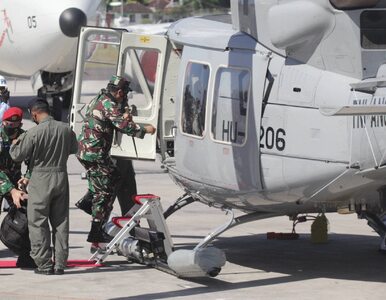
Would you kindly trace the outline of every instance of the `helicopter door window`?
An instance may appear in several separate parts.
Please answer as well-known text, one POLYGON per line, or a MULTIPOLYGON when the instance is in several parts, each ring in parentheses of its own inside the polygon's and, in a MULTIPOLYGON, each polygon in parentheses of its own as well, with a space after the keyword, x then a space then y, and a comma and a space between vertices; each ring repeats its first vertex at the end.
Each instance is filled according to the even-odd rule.
POLYGON ((203 136, 205 125, 206 102, 209 76, 209 66, 204 64, 190 62, 188 63, 185 75, 184 89, 182 109, 182 131, 188 134, 199 136, 203 136))
POLYGON ((367 49, 386 49, 386 11, 382 10, 368 10, 370 11, 365 11, 361 14, 360 18, 361 36, 361 44, 362 48, 367 49))
POLYGON ((95 89, 95 85, 101 88, 105 88, 112 74, 115 74, 117 69, 117 64, 119 53, 120 35, 106 34, 93 34, 88 37, 85 43, 85 59, 83 73, 82 77, 83 79, 81 87, 81 93, 79 103, 85 104, 90 102, 99 91, 95 89))
POLYGON ((157 76, 157 68, 159 56, 158 50, 154 49, 130 49, 131 51, 126 51, 124 74, 130 81, 130 87, 132 91, 129 95, 129 100, 128 104, 133 106, 134 116, 147 117, 152 116, 153 110, 152 100, 157 76))
POLYGON ((222 142, 236 144, 244 144, 246 139, 247 113, 247 106, 249 97, 250 83, 250 72, 246 70, 230 68, 219 68, 216 78, 215 93, 213 102, 212 119, 212 134, 214 139, 222 142))

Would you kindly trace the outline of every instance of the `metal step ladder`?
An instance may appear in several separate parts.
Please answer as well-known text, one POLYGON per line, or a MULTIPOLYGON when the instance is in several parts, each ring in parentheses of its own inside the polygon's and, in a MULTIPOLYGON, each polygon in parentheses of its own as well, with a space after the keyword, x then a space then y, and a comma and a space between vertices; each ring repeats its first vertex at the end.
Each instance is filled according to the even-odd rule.
MULTIPOLYGON (((136 211, 131 218, 114 237, 112 241, 106 246, 106 250, 99 249, 90 257, 89 261, 96 261, 96 265, 102 263, 110 253, 119 247, 121 241, 130 236, 130 232, 138 225, 141 219, 146 219, 150 230, 163 233, 165 238, 163 242, 166 255, 169 256, 173 250, 173 245, 171 237, 163 214, 163 210, 160 201, 160 197, 150 194, 136 195, 134 200, 137 205, 135 209, 136 211)), ((128 214, 132 212, 131 210, 128 214)))

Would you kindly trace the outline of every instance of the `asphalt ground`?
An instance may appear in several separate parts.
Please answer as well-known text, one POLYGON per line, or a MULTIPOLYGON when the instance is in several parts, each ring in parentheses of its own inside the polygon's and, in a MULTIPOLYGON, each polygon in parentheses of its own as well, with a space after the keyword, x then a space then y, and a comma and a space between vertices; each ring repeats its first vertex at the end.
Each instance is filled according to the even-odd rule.
MULTIPOLYGON (((378 252, 380 239, 374 231, 366 225, 366 221, 357 219, 356 215, 329 214, 329 239, 327 244, 313 244, 310 240, 310 223, 301 223, 295 228, 301 237, 297 240, 267 240, 266 232, 291 232, 292 224, 286 216, 253 222, 235 227, 221 235, 213 244, 225 252, 228 261, 216 278, 182 279, 140 264, 129 264, 123 256, 112 255, 108 257, 103 267, 93 268, 78 267, 66 269, 64 275, 56 276, 35 275, 33 271, 14 268, 0 268, 0 299, 130 299, 345 299, 384 299, 386 292, 386 255, 378 252)), ((167 222, 176 248, 192 248, 214 229, 228 220, 224 212, 198 203, 193 203, 168 218, 167 222)), ((90 245, 86 240, 90 225, 90 218, 74 206, 75 202, 82 197, 86 190, 87 182, 81 179, 83 168, 72 155, 68 163, 70 187, 70 260, 87 260, 90 256, 89 249, 90 245)), ((160 196, 163 207, 166 208, 184 192, 173 183, 158 162, 134 162, 139 193, 150 193, 160 196)), ((11 104, 25 107, 32 95, 27 81, 20 81, 12 92, 11 104)), ((0 242, 0 261, 17 258, 0 242)), ((34 126, 26 113, 24 123, 26 129, 34 126)), ((113 212, 118 213, 120 207, 116 204, 113 212)), ((0 219, 7 213, 1 212, 0 219)))

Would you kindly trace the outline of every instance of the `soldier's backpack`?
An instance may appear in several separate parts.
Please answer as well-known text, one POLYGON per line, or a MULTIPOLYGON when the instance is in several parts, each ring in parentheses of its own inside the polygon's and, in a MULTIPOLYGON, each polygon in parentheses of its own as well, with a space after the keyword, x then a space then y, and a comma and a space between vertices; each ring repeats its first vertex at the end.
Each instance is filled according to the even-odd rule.
POLYGON ((31 249, 29 237, 26 208, 24 207, 17 209, 15 205, 12 205, 9 210, 7 215, 4 218, 1 224, 0 229, 0 240, 13 252, 18 255, 21 255, 29 252, 31 249))

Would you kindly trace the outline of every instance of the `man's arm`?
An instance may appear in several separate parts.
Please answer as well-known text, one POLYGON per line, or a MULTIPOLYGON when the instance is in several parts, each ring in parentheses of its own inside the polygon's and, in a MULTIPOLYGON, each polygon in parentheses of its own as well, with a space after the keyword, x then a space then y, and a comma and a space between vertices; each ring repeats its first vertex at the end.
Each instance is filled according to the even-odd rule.
POLYGON ((21 202, 24 201, 24 197, 25 193, 16 189, 12 183, 7 175, 2 171, 0 171, 0 196, 5 196, 8 192, 11 196, 13 201, 17 208, 21 208, 21 202))
POLYGON ((131 115, 128 117, 126 113, 122 114, 117 104, 112 101, 108 100, 106 101, 102 102, 105 114, 105 117, 109 119, 115 128, 119 130, 119 131, 128 135, 135 136, 142 138, 146 134, 144 127, 136 124, 131 120, 131 115))
POLYGON ((70 144, 71 142, 70 149, 70 154, 76 154, 78 150, 78 142, 76 138, 76 134, 71 130, 71 140, 70 144))
POLYGON ((29 168, 29 161, 25 161, 27 168, 26 172, 23 177, 21 177, 18 181, 18 188, 21 190, 25 191, 26 188, 32 175, 32 173, 30 169, 29 168))
POLYGON ((122 114, 116 105, 111 106, 105 105, 104 106, 106 112, 106 116, 119 131, 128 135, 133 136, 140 138, 143 138, 146 133, 155 134, 155 128, 151 125, 145 125, 145 126, 137 124, 133 122, 131 114, 127 113, 122 114))
POLYGON ((21 162, 25 160, 30 158, 30 156, 32 153, 34 145, 29 133, 30 132, 21 134, 15 141, 14 139, 11 146, 9 152, 12 159, 17 162, 21 162))
POLYGON ((0 196, 3 196, 11 191, 14 187, 14 186, 9 178, 4 171, 0 171, 0 196))

